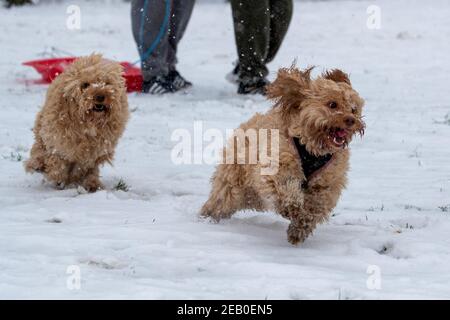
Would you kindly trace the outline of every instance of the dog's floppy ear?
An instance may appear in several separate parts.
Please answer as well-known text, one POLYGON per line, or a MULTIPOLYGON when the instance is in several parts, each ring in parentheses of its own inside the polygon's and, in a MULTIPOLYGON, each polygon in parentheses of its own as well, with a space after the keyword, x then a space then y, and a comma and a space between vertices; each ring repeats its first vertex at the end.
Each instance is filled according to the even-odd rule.
POLYGON ((276 101, 275 107, 279 107, 284 116, 288 115, 289 112, 298 107, 306 95, 306 91, 310 86, 311 79, 310 76, 311 72, 314 67, 310 67, 302 71, 295 67, 295 63, 289 68, 283 68, 278 71, 276 80, 267 86, 267 97, 276 101))
POLYGON ((346 83, 351 86, 351 83, 348 74, 339 69, 331 69, 333 70, 325 71, 322 75, 322 77, 326 79, 331 80, 335 82, 342 82, 346 83))

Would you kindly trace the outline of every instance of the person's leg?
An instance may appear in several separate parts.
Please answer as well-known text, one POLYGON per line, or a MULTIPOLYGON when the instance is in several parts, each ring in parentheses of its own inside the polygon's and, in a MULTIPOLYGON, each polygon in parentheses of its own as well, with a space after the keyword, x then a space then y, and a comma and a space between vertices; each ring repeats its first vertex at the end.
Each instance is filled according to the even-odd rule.
POLYGON ((271 16, 270 27, 270 41, 269 50, 266 58, 265 63, 268 63, 272 61, 276 55, 279 49, 286 34, 292 17, 293 7, 293 0, 270 0, 270 12, 271 16))
POLYGON ((172 0, 136 0, 132 0, 131 7, 131 16, 133 35, 138 47, 141 59, 141 66, 144 82, 158 76, 164 76, 168 74, 169 70, 167 59, 169 45, 168 40, 168 31, 170 24, 170 13, 167 17, 166 8, 167 1, 172 8, 172 0), (164 26, 165 21, 167 21, 167 25, 164 26))
POLYGON ((173 0, 173 4, 171 14, 170 29, 168 41, 169 43, 167 60, 168 62, 170 72, 171 71, 175 70, 176 65, 177 61, 177 47, 179 42, 183 36, 191 16, 194 6, 195 0, 173 0))
POLYGON ((235 38, 237 47, 239 63, 239 77, 242 79, 263 78, 267 76, 268 72, 265 63, 269 48, 270 32, 270 21, 269 0, 231 0, 231 4, 233 15, 235 38))

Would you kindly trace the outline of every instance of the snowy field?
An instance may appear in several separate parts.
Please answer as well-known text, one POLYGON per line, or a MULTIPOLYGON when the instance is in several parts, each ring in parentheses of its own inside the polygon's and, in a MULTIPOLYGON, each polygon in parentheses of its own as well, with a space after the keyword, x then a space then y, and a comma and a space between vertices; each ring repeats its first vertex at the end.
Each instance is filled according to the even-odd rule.
POLYGON ((129 3, 118 1, 69 2, 81 6, 81 31, 71 31, 66 28, 67 2, 42 3, 34 7, 0 9, 0 298, 52 298, 75 299, 87 298, 204 299, 383 299, 450 298, 450 59, 450 5, 449 1, 386 0, 382 1, 296 1, 292 25, 279 55, 271 65, 271 79, 278 67, 287 66, 297 57, 299 66, 318 65, 317 72, 330 67, 339 67, 349 72, 354 86, 365 99, 366 136, 353 142, 349 185, 328 223, 319 226, 313 235, 297 248, 286 241, 287 221, 271 213, 240 212, 230 220, 216 224, 198 219, 198 212, 209 192, 209 178, 215 167, 208 165, 174 165, 169 157, 172 148, 171 133, 178 128, 192 130, 195 121, 203 121, 205 128, 233 129, 256 112, 268 110, 271 105, 261 97, 235 95, 236 88, 224 78, 236 56, 229 4, 222 2, 199 1, 180 49, 180 71, 196 85, 186 94, 158 97, 129 94, 132 117, 118 148, 114 167, 103 167, 101 176, 108 190, 85 195, 75 189, 55 190, 38 175, 25 175, 22 162, 28 156, 33 139, 31 130, 35 116, 44 100, 46 86, 27 84, 25 80, 39 77, 33 70, 21 65, 22 61, 38 58, 52 46, 80 56, 95 51, 118 60, 136 61, 138 55, 130 32, 129 3), (372 4, 381 7, 381 30, 368 30, 366 8, 372 4), (69 290, 67 284, 69 266, 79 266, 81 273, 81 289, 69 290), (368 285, 370 267, 380 271, 381 287, 378 291, 368 285), (113 190, 121 178, 129 185, 129 192, 113 190))

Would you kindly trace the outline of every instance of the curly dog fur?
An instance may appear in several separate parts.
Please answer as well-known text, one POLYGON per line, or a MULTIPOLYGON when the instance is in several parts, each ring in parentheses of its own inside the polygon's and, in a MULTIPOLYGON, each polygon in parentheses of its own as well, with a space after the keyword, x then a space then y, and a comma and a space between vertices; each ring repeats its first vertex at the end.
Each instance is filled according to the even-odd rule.
MULTIPOLYGON (((209 198, 202 208, 201 215, 218 221, 223 218, 228 218, 237 211, 243 209, 251 209, 259 211, 273 210, 291 221, 287 231, 288 241, 293 244, 301 243, 311 234, 317 224, 327 220, 336 204, 346 183, 346 176, 349 166, 349 151, 347 147, 355 134, 363 135, 365 125, 362 119, 362 108, 365 102, 352 87, 348 75, 337 69, 326 72, 313 80, 310 75, 312 68, 301 71, 293 66, 279 70, 277 78, 267 89, 268 97, 276 101, 275 106, 265 114, 256 114, 248 122, 241 124, 240 129, 278 129, 279 135, 278 170, 274 175, 261 175, 260 170, 263 165, 259 160, 256 164, 219 164, 212 178, 212 189, 209 198), (316 171, 314 175, 307 177, 302 167, 302 163, 294 139, 305 148, 311 157, 329 156, 331 160, 320 170, 316 171)), ((247 142, 243 147, 249 147, 247 142)))
POLYGON ((129 115, 128 105, 125 84, 122 74, 123 70, 120 64, 104 59, 98 53, 78 59, 56 78, 49 87, 43 108, 37 115, 34 128, 35 142, 31 150, 30 157, 24 166, 27 172, 42 172, 46 178, 61 188, 70 185, 80 185, 90 192, 103 188, 99 178, 99 166, 106 162, 111 163, 113 158, 116 145, 125 128, 129 115))

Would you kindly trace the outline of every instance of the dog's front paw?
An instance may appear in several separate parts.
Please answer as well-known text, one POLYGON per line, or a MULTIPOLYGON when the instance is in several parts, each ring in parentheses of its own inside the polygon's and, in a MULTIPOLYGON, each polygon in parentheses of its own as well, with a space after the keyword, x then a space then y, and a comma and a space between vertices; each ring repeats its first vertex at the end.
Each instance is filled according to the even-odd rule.
POLYGON ((288 228, 287 233, 289 242, 294 245, 297 245, 304 242, 307 237, 308 233, 304 230, 295 225, 291 223, 288 228))
POLYGON ((83 182, 82 187, 87 191, 91 193, 104 189, 104 187, 102 183, 96 178, 88 178, 83 182))

